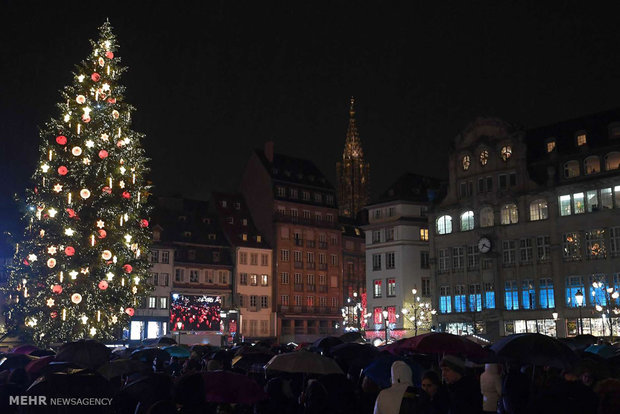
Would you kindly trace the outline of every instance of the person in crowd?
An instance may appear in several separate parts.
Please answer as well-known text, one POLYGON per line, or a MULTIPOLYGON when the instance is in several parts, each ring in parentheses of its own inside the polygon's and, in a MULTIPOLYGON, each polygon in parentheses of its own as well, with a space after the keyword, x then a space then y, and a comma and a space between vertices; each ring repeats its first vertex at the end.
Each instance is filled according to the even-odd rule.
POLYGON ((502 383, 501 400, 499 411, 506 414, 520 414, 526 412, 528 403, 530 396, 530 381, 528 376, 521 371, 520 367, 516 363, 509 366, 507 374, 505 375, 502 383))
POLYGON ((391 386, 385 389, 380 392, 375 403, 374 414, 399 414, 401 411, 401 405, 405 399, 415 400, 416 396, 413 386, 412 372, 410 367, 404 361, 395 361, 391 367, 391 386))
POLYGON ((598 382, 595 388, 598 398, 597 414, 615 414, 620 413, 620 379, 612 378, 608 378, 598 382))
POLYGON ((502 390, 501 365, 494 363, 485 364, 485 370, 480 377, 480 389, 483 396, 483 413, 496 413, 502 390))
POLYGON ((464 362, 461 358, 447 354, 440 362, 440 366, 444 381, 447 385, 449 410, 449 414, 480 414, 482 411, 482 396, 480 392, 480 387, 477 381, 466 373, 466 367, 464 362))
POLYGON ((423 374, 421 382, 421 387, 425 394, 428 401, 425 411, 421 411, 420 414, 443 414, 448 413, 449 408, 447 404, 446 391, 441 382, 441 379, 437 372, 432 370, 428 370, 423 374))

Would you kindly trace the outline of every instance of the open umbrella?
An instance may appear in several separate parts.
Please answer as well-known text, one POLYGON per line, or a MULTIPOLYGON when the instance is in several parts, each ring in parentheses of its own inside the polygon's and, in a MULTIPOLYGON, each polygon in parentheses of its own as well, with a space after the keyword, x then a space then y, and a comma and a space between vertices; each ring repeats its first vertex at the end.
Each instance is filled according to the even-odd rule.
POLYGON ((338 345, 343 343, 342 339, 332 336, 327 336, 316 341, 311 345, 310 349, 314 351, 323 352, 328 352, 330 348, 338 345))
POLYGON ((321 374, 325 374, 344 373, 334 360, 309 351, 301 351, 284 354, 274 356, 265 366, 265 370, 273 370, 292 373, 321 374))
POLYGON ((352 342, 351 342, 338 345, 330 349, 329 354, 346 370, 354 369, 357 373, 375 359, 379 353, 377 348, 370 344, 363 344, 352 342))
POLYGON ((252 353, 233 357, 232 366, 237 369, 240 369, 247 372, 258 373, 264 372, 264 367, 267 362, 274 356, 270 353, 252 353))
POLYGON ((391 384, 391 366, 396 361, 404 361, 411 367, 414 384, 419 385, 421 382, 421 376, 422 368, 416 363, 401 357, 393 356, 395 355, 383 354, 363 369, 363 374, 369 378, 378 385, 383 388, 388 388, 391 384))
POLYGON ((590 346, 586 348, 584 352, 594 354, 606 359, 614 357, 617 355, 617 349, 611 345, 603 344, 590 345, 590 346))
POLYGON ((209 371, 202 373, 206 393, 205 396, 207 401, 221 403, 230 403, 253 404, 266 399, 268 397, 260 386, 252 379, 244 375, 228 371, 209 371))
POLYGON ((468 357, 481 357, 487 354, 485 350, 479 345, 461 336, 440 332, 431 332, 416 336, 402 339, 386 346, 383 349, 397 355, 404 354, 410 352, 429 354, 451 354, 460 355, 468 357))
POLYGON ((130 359, 140 361, 150 365, 156 357, 160 361, 166 361, 170 359, 170 354, 163 350, 159 348, 154 347, 152 348, 143 348, 134 350, 131 354, 130 359))
POLYGON ((23 345, 18 346, 12 350, 12 353, 17 354, 30 354, 34 351, 38 350, 39 348, 33 345, 27 344, 23 345))
POLYGON ((177 357, 180 358, 189 358, 190 356, 190 351, 186 348, 181 346, 175 345, 171 346, 169 346, 162 348, 165 351, 171 356, 177 357))
POLYGON ((33 360, 28 363, 25 367, 25 371, 29 374, 31 378, 36 378, 40 372, 52 362, 56 358, 53 356, 45 356, 33 360))
POLYGON ((566 368, 572 366, 577 360, 577 355, 565 344, 549 336, 535 333, 524 333, 522 334, 514 334, 501 339, 492 345, 490 348, 496 355, 500 359, 512 360, 527 364, 543 366, 551 366, 559 368, 566 368))
POLYGON ((144 363, 137 360, 123 359, 116 359, 118 360, 109 361, 98 368, 97 370, 104 378, 109 379, 123 375, 135 373, 145 373, 150 371, 151 367, 144 363))
POLYGON ((16 369, 17 368, 23 368, 29 363, 34 360, 37 360, 38 358, 33 356, 22 354, 14 354, 10 353, 4 355, 0 360, 0 371, 16 369))
POLYGON ((340 340, 346 343, 352 342, 357 343, 366 343, 366 341, 360 332, 355 331, 351 331, 344 334, 340 336, 339 337, 340 340))
POLYGON ((174 345, 178 344, 174 338, 163 336, 165 337, 154 338, 144 339, 141 343, 145 346, 152 346, 161 347, 174 345))
POLYGON ((56 362, 70 362, 85 368, 95 369, 108 361, 111 350, 100 342, 93 340, 78 340, 78 341, 66 343, 61 346, 56 356, 56 362))

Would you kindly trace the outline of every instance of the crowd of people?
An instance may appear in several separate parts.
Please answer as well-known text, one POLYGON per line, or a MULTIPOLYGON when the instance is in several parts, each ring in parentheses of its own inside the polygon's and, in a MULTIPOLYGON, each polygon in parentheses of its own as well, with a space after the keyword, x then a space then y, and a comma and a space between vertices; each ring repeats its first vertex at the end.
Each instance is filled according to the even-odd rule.
POLYGON ((176 356, 179 347, 164 348, 120 349, 112 351, 93 341, 83 341, 71 349, 68 343, 57 351, 34 349, 27 353, 23 349, 5 354, 0 359, 0 413, 56 412, 146 413, 152 414, 197 413, 229 414, 238 413, 326 414, 330 413, 381 414, 471 414, 494 413, 509 414, 568 413, 591 414, 620 414, 620 355, 604 358, 578 350, 580 356, 573 365, 563 367, 523 364, 516 360, 471 361, 461 355, 419 354, 395 355, 367 344, 349 348, 363 350, 366 357, 362 358, 351 352, 339 353, 331 352, 338 347, 313 346, 300 350, 288 346, 263 344, 243 344, 230 348, 192 346, 188 357, 176 356), (315 352, 334 359, 343 372, 323 375, 309 372, 282 372, 263 367, 273 355, 289 352, 315 352), (102 404, 60 406, 24 404, 17 396, 96 398, 102 404), (229 373, 217 381, 231 380, 230 384, 222 384, 230 389, 225 398, 213 398, 213 373, 229 373), (367 367, 381 365, 387 367, 387 382, 367 367), (241 382, 256 386, 253 396, 236 388, 241 382))

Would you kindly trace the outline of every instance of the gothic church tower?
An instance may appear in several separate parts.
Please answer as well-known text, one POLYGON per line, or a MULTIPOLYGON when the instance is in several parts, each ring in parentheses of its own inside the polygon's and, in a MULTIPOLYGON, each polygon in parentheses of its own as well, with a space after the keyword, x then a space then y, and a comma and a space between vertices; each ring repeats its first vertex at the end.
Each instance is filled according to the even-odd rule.
POLYGON ((342 159, 342 162, 337 163, 338 194, 339 214, 345 217, 355 218, 357 214, 369 201, 369 191, 368 184, 370 167, 369 163, 364 161, 363 151, 355 122, 354 98, 352 96, 350 110, 350 117, 342 159))

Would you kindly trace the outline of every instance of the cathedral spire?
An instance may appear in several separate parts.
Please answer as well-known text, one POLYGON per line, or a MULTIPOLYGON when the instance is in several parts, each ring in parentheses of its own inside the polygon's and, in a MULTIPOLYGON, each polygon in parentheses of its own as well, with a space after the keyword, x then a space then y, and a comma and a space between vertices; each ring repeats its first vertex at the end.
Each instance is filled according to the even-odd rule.
POLYGON ((343 155, 343 160, 349 160, 357 158, 363 159, 363 152, 357 129, 355 118, 355 98, 351 96, 350 103, 350 108, 349 112, 350 116, 349 122, 343 155))
POLYGON ((361 209, 368 203, 369 197, 368 187, 369 171, 369 163, 365 162, 362 148, 356 124, 355 115, 355 98, 351 96, 349 114, 350 116, 342 159, 342 162, 337 162, 339 212, 342 216, 354 218, 361 209))

